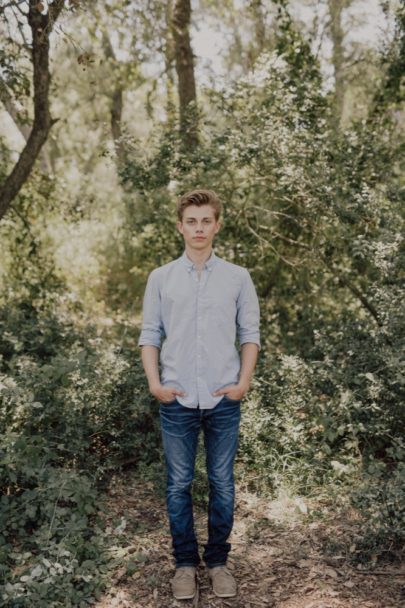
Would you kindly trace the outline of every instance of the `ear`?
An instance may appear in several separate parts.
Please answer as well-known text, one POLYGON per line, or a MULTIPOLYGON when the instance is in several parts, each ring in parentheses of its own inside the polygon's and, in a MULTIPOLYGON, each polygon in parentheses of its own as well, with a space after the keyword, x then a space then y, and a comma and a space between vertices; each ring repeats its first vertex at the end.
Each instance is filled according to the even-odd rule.
POLYGON ((218 220, 215 232, 216 235, 222 228, 222 223, 223 222, 219 221, 218 220))
POLYGON ((176 227, 178 231, 182 234, 183 234, 183 224, 182 222, 178 220, 176 223, 176 227))

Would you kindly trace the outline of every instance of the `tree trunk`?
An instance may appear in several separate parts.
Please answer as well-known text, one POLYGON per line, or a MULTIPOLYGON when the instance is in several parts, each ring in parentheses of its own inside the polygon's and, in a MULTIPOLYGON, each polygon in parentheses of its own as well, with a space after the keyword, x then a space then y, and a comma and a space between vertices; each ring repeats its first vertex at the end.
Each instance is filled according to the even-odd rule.
POLYGON ((329 26, 332 44, 332 62, 334 71, 335 87, 333 103, 333 113, 335 126, 339 128, 343 114, 344 98, 346 86, 344 72, 344 49, 343 45, 344 33, 342 25, 342 12, 348 3, 342 0, 328 0, 328 7, 330 19, 329 26))
POLYGON ((256 43, 257 55, 259 55, 264 50, 266 42, 266 29, 264 16, 263 11, 263 5, 262 0, 254 0, 251 2, 251 6, 254 18, 254 22, 256 43))
POLYGON ((50 84, 49 61, 49 37, 53 27, 64 5, 64 0, 56 0, 49 5, 48 12, 44 15, 39 12, 37 0, 30 0, 29 4, 28 21, 32 34, 32 51, 34 102, 34 119, 31 131, 25 146, 15 166, 0 188, 0 219, 2 218, 28 178, 44 143, 54 122, 51 118, 49 106, 49 90, 50 84))
POLYGON ((190 40, 189 30, 191 15, 191 5, 190 0, 176 0, 172 20, 172 28, 174 41, 176 69, 178 80, 178 86, 180 110, 180 127, 182 140, 186 148, 190 150, 196 147, 198 143, 197 110, 196 103, 196 88, 195 84, 193 55, 190 40))
POLYGON ((166 4, 166 33, 165 56, 166 89, 166 106, 167 126, 170 131, 174 128, 175 121, 174 80, 173 67, 175 56, 175 48, 172 29, 173 13, 173 4, 172 0, 168 0, 166 4))
MULTIPOLYGON (((111 131, 116 153, 117 155, 118 165, 122 165, 125 159, 125 149, 122 140, 122 130, 121 126, 123 106, 123 90, 124 90, 120 81, 116 80, 114 88, 111 97, 111 104, 110 115, 111 131)), ((116 63, 116 57, 108 34, 105 30, 103 33, 103 47, 106 58, 116 63)))

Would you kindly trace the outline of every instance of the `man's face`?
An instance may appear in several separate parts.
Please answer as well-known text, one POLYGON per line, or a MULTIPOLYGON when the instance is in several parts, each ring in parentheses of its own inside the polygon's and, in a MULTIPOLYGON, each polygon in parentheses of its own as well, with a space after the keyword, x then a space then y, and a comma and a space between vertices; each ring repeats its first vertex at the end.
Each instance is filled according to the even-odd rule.
POLYGON ((214 210, 209 204, 200 206, 194 205, 189 206, 184 210, 182 222, 177 221, 177 228, 184 238, 185 244, 190 248, 200 251, 211 248, 215 234, 219 231, 221 224, 215 220, 214 210))

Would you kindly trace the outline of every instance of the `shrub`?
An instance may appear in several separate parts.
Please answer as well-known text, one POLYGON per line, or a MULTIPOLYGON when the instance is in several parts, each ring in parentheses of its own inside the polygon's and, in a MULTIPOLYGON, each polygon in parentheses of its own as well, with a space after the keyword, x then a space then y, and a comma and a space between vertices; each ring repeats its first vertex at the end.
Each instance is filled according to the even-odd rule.
POLYGON ((2 598, 5 606, 77 606, 89 603, 100 591, 108 569, 103 547, 108 542, 98 524, 97 505, 99 492, 108 480, 110 471, 129 464, 134 467, 152 462, 159 457, 160 442, 155 405, 148 392, 139 358, 134 360, 133 349, 113 342, 111 337, 99 337, 95 328, 77 317, 76 326, 65 314, 63 299, 59 300, 59 311, 54 300, 50 305, 11 301, 0 309, 0 416, 1 458, 0 481, 2 496, 0 503, 0 573, 4 586, 2 598))

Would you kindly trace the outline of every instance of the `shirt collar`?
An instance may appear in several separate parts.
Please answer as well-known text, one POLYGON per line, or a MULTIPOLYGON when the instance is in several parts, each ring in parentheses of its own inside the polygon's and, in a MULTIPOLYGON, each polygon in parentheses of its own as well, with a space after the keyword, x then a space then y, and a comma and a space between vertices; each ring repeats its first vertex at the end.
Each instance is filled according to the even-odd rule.
MULTIPOLYGON (((180 259, 182 260, 186 267, 189 272, 194 268, 195 268, 195 264, 194 263, 187 255, 185 249, 180 259)), ((217 257, 213 249, 210 256, 206 261, 204 267, 209 271, 211 271, 217 259, 217 257)))

